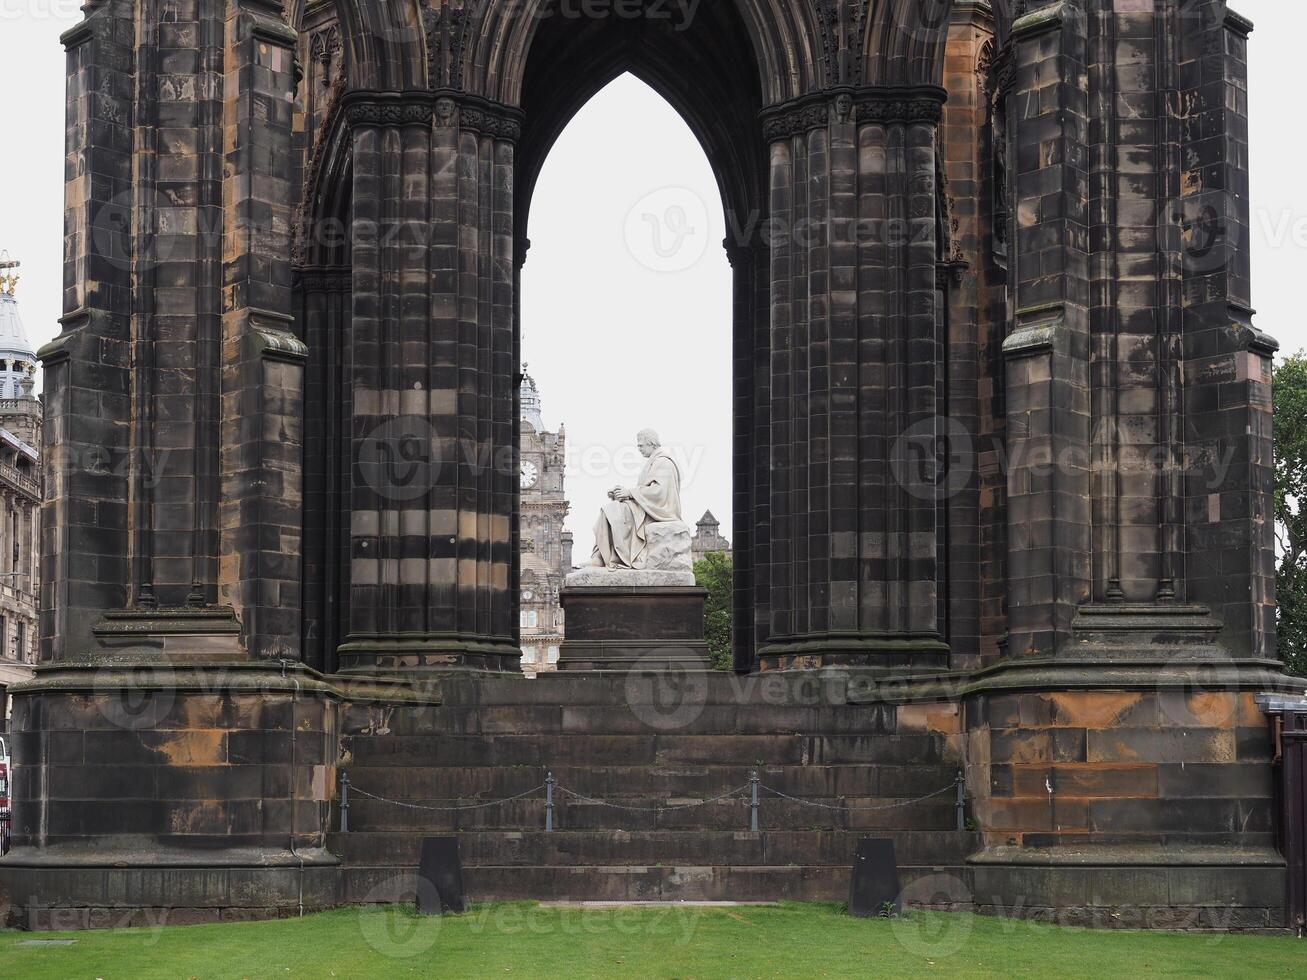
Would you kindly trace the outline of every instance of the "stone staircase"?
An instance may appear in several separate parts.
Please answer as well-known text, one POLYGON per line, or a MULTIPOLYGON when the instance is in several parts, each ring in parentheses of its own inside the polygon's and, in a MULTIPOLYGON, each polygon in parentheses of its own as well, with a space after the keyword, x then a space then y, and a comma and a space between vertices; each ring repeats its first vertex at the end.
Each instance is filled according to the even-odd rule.
POLYGON ((344 901, 411 900, 421 838, 432 833, 458 833, 469 895, 474 900, 845 900, 856 842, 863 836, 893 837, 904 885, 943 871, 962 882, 964 857, 977 847, 975 835, 956 830, 954 780, 960 764, 948 734, 901 730, 895 706, 777 704, 756 684, 720 676, 695 679, 689 692, 672 682, 642 686, 620 676, 544 675, 535 681, 462 679, 444 684, 444 705, 427 711, 356 720, 355 733, 344 736, 344 764, 351 783, 350 832, 331 834, 330 848, 344 859, 344 901), (756 770, 761 784, 758 833, 750 832, 749 782, 756 770), (556 780, 553 832, 546 832, 545 780, 550 772, 556 780), (464 810, 430 810, 417 807, 462 807, 528 794, 509 803, 464 810), (771 790, 827 806, 814 806, 777 797, 771 790))

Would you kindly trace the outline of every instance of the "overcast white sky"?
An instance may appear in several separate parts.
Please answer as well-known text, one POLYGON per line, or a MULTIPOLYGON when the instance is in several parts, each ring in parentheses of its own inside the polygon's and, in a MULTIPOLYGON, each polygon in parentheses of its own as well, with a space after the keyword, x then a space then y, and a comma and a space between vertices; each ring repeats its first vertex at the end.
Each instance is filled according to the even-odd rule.
MULTIPOLYGON (((546 424, 566 423, 570 445, 568 490, 579 559, 589 552, 591 522, 604 492, 615 482, 630 483, 637 460, 611 455, 633 443, 636 430, 653 425, 688 464, 684 511, 692 523, 709 507, 730 531, 730 273, 719 244, 724 236, 720 201, 705 158, 685 124, 642 83, 624 77, 593 99, 565 132, 546 165, 529 220, 533 247, 523 275, 524 355, 542 389, 546 424)), ((80 19, 80 0, 0 0, 0 246, 24 263, 19 301, 31 339, 37 347, 58 333, 61 272, 64 60, 57 36, 80 19)), ((1307 277, 1307 184, 1302 180, 1303 126, 1297 115, 1302 37, 1307 36, 1307 4, 1290 0, 1240 0, 1233 6, 1258 25, 1251 42, 1254 292, 1259 327, 1277 337, 1288 352, 1307 345, 1300 286, 1307 277)))

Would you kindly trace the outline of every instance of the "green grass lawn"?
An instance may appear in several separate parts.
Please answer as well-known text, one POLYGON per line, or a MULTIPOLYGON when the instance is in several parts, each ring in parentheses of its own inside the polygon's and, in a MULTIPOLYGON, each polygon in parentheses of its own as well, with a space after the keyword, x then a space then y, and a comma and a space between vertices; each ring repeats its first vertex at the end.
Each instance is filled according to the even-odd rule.
POLYGON ((563 909, 516 903, 476 907, 460 918, 420 918, 406 909, 376 908, 341 910, 278 922, 49 934, 0 932, 0 978, 131 978, 442 977, 660 978, 795 977, 1278 977, 1307 975, 1307 945, 1290 938, 1081 930, 956 914, 913 912, 904 920, 854 920, 833 906, 788 904, 775 907, 632 909, 563 909), (72 945, 22 946, 23 940, 75 939, 72 945))

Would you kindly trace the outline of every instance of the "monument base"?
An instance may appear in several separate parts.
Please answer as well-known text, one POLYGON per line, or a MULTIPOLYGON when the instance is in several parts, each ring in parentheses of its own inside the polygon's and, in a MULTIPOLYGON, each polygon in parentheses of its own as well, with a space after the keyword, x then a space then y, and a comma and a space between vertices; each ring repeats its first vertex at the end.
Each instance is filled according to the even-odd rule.
POLYGON ((611 585, 567 585, 559 594, 567 625, 558 663, 559 671, 622 670, 711 669, 710 651, 704 637, 704 608, 707 590, 693 585, 641 586, 611 585))

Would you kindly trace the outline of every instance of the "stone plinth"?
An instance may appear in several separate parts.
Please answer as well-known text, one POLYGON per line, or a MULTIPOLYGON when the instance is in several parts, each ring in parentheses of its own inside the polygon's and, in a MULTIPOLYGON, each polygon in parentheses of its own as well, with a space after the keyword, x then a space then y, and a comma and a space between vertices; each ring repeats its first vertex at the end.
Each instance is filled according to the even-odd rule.
POLYGON ((709 651, 702 631, 706 590, 690 584, 633 585, 654 575, 683 576, 689 573, 636 571, 614 572, 594 569, 595 575, 571 575, 560 596, 567 623, 566 637, 560 651, 559 671, 650 669, 710 669, 709 651))

